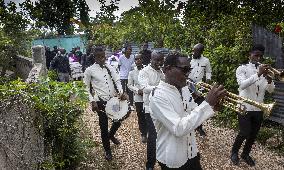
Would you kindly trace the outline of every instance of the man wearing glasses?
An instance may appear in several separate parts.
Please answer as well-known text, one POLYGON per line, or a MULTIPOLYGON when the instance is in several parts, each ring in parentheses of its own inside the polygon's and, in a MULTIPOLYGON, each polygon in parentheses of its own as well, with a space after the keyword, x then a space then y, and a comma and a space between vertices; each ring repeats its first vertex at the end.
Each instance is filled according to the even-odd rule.
POLYGON ((168 55, 165 60, 163 71, 165 75, 165 80, 160 82, 158 86, 152 92, 149 99, 150 101, 150 113, 154 123, 157 133, 156 148, 156 157, 160 165, 162 170, 173 169, 191 169, 198 170, 202 169, 200 162, 200 156, 197 149, 197 145, 195 137, 194 129, 207 119, 214 115, 215 110, 219 101, 226 95, 226 91, 223 86, 215 85, 213 87, 208 93, 204 101, 199 106, 195 103, 187 86, 186 83, 187 78, 190 71, 190 62, 188 58, 177 53, 168 55))

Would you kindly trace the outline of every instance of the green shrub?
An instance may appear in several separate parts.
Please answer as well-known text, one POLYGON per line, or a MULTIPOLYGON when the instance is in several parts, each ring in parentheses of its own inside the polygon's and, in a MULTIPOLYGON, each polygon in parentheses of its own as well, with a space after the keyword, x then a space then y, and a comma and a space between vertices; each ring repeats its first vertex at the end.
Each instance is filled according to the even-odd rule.
POLYGON ((56 169, 74 169, 85 156, 87 148, 91 146, 91 143, 80 135, 80 131, 82 130, 82 121, 81 117, 85 109, 87 101, 87 96, 82 82, 78 82, 62 83, 51 80, 48 78, 37 84, 27 84, 19 80, 10 82, 9 84, 0 85, 0 97, 3 99, 8 96, 12 96, 17 97, 17 95, 24 96, 25 100, 29 100, 33 103, 35 111, 42 116, 43 122, 35 122, 44 137, 46 149, 49 149, 52 154, 52 158, 53 162, 45 162, 41 165, 43 169, 55 168, 56 169))
POLYGON ((271 129, 272 128, 262 127, 259 132, 257 136, 257 140, 262 144, 265 145, 267 140, 272 137, 276 134, 275 130, 271 129))

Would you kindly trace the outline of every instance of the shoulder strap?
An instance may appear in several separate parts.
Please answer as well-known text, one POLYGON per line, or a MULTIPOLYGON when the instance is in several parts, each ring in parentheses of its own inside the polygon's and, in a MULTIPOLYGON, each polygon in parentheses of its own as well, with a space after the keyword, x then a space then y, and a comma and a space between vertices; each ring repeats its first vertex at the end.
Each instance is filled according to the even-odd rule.
POLYGON ((111 72, 107 66, 105 66, 106 69, 111 78, 112 81, 115 89, 118 94, 119 92, 119 91, 115 82, 113 79, 113 78, 111 74, 111 72))

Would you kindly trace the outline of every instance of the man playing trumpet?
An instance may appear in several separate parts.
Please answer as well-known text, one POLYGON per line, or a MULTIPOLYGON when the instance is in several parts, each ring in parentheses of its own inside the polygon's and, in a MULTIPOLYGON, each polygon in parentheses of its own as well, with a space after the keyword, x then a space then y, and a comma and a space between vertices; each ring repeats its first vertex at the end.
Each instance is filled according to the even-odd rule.
POLYGON ((226 91, 222 85, 214 85, 205 98, 205 100, 199 105, 193 102, 193 99, 186 82, 189 73, 191 69, 190 64, 190 59, 180 54, 176 53, 177 54, 170 54, 165 58, 163 71, 165 75, 165 80, 160 81, 158 86, 150 93, 150 113, 154 123, 157 134, 156 147, 156 157, 160 165, 162 170, 177 169, 182 169, 180 170, 188 169, 201 170, 202 168, 200 162, 200 155, 198 152, 194 129, 202 123, 214 115, 214 111, 218 105, 219 101, 226 95, 226 91))
MULTIPOLYGON (((265 91, 272 93, 275 87, 271 77, 268 76, 269 69, 270 65, 259 64, 260 60, 263 56, 265 48, 261 45, 255 45, 251 50, 249 56, 249 63, 244 65, 239 66, 236 71, 236 75, 237 81, 239 85, 239 95, 246 98, 253 100, 260 103, 263 103, 265 91)), ((249 156, 250 152, 262 123, 263 117, 263 111, 256 107, 252 105, 245 103, 244 106, 246 110, 246 114, 242 114, 238 113, 238 118, 239 126, 240 130, 234 142, 230 158, 234 165, 238 165, 239 161, 238 152, 244 140, 246 140, 241 157, 249 166, 254 166, 255 164, 254 160, 249 156)))

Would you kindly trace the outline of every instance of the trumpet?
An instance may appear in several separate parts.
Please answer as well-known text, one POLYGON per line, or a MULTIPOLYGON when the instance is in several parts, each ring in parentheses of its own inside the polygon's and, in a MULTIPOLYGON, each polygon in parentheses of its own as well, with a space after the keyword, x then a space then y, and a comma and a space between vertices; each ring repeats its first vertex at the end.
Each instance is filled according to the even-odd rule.
MULTIPOLYGON (((277 70, 276 68, 270 67, 268 71, 268 75, 272 78, 275 78, 280 81, 284 81, 284 72, 282 71, 277 70)), ((258 62, 257 64, 261 65, 262 64, 258 62)))
MULTIPOLYGON (((246 108, 244 105, 244 103, 246 103, 254 106, 257 107, 263 111, 265 117, 269 117, 275 104, 275 102, 268 104, 260 103, 255 101, 235 94, 230 92, 229 91, 223 100, 222 100, 220 104, 225 107, 229 108, 243 115, 246 114, 246 108)), ((212 87, 212 86, 208 84, 203 82, 196 83, 196 85, 197 88, 202 88, 208 91, 213 88, 212 87)))

